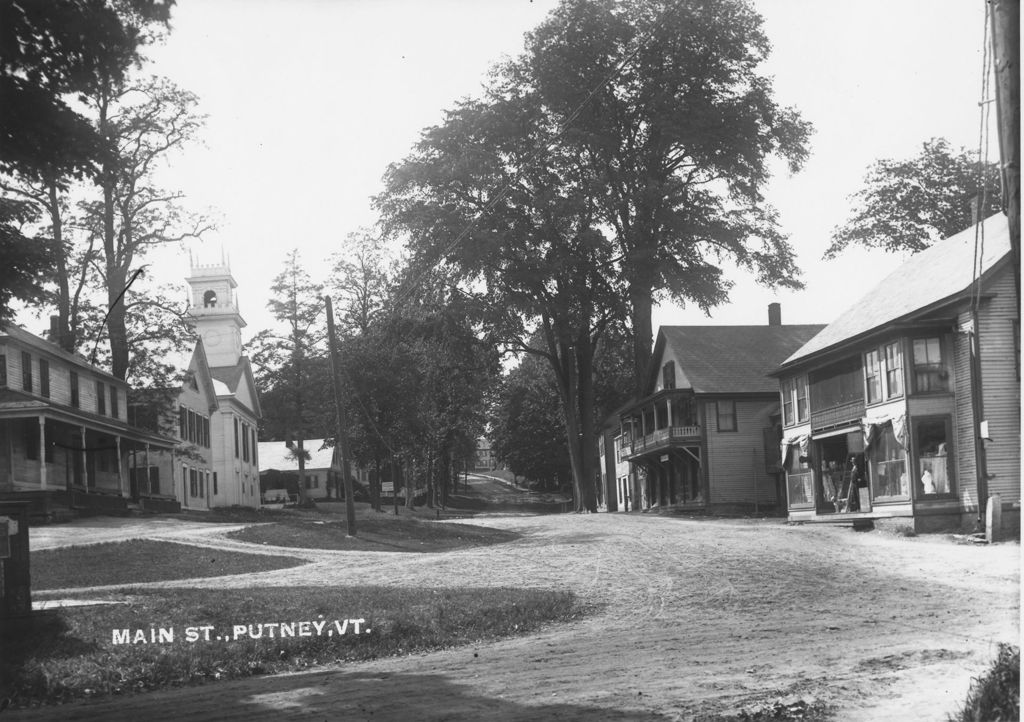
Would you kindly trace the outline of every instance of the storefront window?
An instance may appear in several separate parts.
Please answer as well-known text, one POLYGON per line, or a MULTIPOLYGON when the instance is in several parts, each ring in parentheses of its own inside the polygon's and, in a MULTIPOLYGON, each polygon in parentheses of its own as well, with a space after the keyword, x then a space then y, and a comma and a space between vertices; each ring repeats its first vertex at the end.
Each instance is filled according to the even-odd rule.
POLYGON ((906 473, 906 463, 903 449, 897 442, 891 422, 886 424, 876 427, 875 436, 866 452, 869 466, 869 474, 873 497, 876 499, 888 497, 895 498, 909 498, 909 485, 906 473))
POLYGON ((790 507, 812 506, 814 502, 813 488, 814 484, 813 471, 808 456, 801 456, 800 445, 792 445, 789 449, 785 464, 790 507))
POLYGON ((915 447, 917 451, 918 466, 916 475, 917 483, 917 491, 919 495, 953 494, 953 483, 949 453, 950 441, 950 426, 948 417, 937 418, 918 420, 915 425, 915 447))

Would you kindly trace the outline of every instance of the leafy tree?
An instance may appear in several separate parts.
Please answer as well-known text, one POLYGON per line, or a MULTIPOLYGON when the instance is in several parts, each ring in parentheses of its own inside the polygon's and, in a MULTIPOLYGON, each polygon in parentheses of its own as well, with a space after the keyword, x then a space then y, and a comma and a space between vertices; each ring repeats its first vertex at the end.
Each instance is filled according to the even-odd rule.
MULTIPOLYGON (((313 282, 302 266, 299 252, 296 248, 288 253, 283 271, 275 277, 267 305, 274 318, 286 328, 282 336, 268 329, 258 332, 248 344, 257 382, 261 389, 277 389, 281 395, 278 411, 288 430, 287 439, 295 438, 300 481, 305 479, 304 441, 310 434, 321 435, 332 416, 313 415, 309 399, 320 396, 330 401, 329 394, 317 394, 313 389, 331 386, 314 386, 312 370, 323 373, 326 368, 326 355, 323 346, 322 285, 313 282)), ((300 504, 306 504, 305 484, 299 483, 300 504)), ((316 408, 323 409, 322 403, 316 408)))
POLYGON ((985 218, 1001 209, 999 169, 995 163, 979 163, 977 154, 966 149, 954 150, 945 139, 934 138, 923 143, 921 154, 906 160, 884 159, 876 162, 869 170, 862 189, 851 197, 856 211, 845 224, 836 228, 824 257, 834 258, 850 245, 880 248, 889 252, 917 252, 944 238, 954 235, 973 224, 972 206, 981 195, 985 198, 980 217, 985 218))
MULTIPOLYGON (((69 178, 95 175, 110 148, 91 120, 68 104, 71 97, 90 94, 109 82, 121 82, 131 66, 139 63, 141 49, 166 26, 173 0, 127 0, 119 2, 80 0, 55 0, 45 3, 4 0, 0 2, 0 155, 0 173, 6 186, 23 183, 48 196, 64 189, 69 178)), ((64 247, 59 237, 48 243, 44 236, 22 233, 25 216, 5 202, 0 215, 0 248, 4 261, 0 268, 0 319, 10 316, 11 298, 38 302, 51 265, 62 263, 64 247)), ((40 207, 49 211, 53 206, 45 201, 40 207)), ((63 315, 61 328, 66 331, 63 315)))
POLYGON ((593 356, 595 344, 612 316, 620 312, 622 295, 608 274, 613 267, 611 246, 596 227, 599 220, 592 175, 574 150, 550 143, 556 131, 538 98, 511 73, 497 77, 485 101, 463 101, 440 126, 428 129, 408 159, 388 169, 385 192, 376 200, 389 231, 407 237, 414 268, 430 268, 459 280, 487 311, 488 322, 495 338, 547 359, 556 374, 572 467, 577 508, 596 510, 594 483, 597 462, 593 422, 593 356), (529 345, 528 340, 538 328, 540 345, 529 345))
POLYGON ((392 273, 388 266, 388 252, 381 238, 364 229, 347 235, 340 250, 332 255, 333 267, 328 284, 334 291, 338 307, 339 325, 342 333, 365 333, 372 322, 378 318, 387 301, 392 273))
POLYGON ((495 454, 513 473, 541 483, 544 489, 555 490, 569 482, 572 473, 564 429, 561 405, 552 401, 558 398, 557 382, 552 367, 537 356, 528 355, 504 377, 494 396, 491 411, 491 425, 490 436, 495 454))
POLYGON ((652 348, 652 301, 664 296, 708 310, 726 299, 731 283, 724 277, 723 263, 730 262, 753 271, 764 284, 798 287, 793 252, 779 228, 777 214, 762 198, 773 156, 785 159, 794 173, 806 159, 810 127, 794 109, 779 107, 773 98, 771 80, 756 72, 771 48, 760 17, 746 0, 642 0, 626 3, 609 0, 566 0, 527 38, 527 54, 518 64, 519 78, 534 89, 554 123, 566 129, 561 140, 594 175, 599 216, 612 232, 622 282, 629 302, 634 346, 634 390, 639 393, 652 348))

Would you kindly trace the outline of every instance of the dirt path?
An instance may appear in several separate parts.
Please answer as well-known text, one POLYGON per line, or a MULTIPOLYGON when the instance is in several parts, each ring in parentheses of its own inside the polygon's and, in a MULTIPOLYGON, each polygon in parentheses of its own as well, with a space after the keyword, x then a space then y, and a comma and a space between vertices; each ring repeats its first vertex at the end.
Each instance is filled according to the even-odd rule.
MULTIPOLYGON (((306 552, 310 565, 267 573, 188 581, 188 586, 235 587, 282 585, 528 586, 569 589, 604 608, 585 621, 502 642, 283 676, 257 678, 13 714, 10 719, 161 719, 169 716, 191 719, 277 719, 294 716, 352 720, 492 720, 688 719, 698 712, 733 712, 756 703, 794 695, 835 705, 837 720, 941 720, 962 700, 970 680, 994 658, 996 642, 1019 640, 1019 545, 963 546, 935 537, 907 538, 835 528, 785 526, 779 522, 695 521, 631 515, 594 515, 477 517, 473 522, 521 531, 525 537, 513 543, 431 555, 352 552, 306 552)), ((238 548, 203 529, 174 532, 177 541, 238 548)), ((371 619, 370 610, 350 610, 371 619)), ((177 582, 149 586, 184 586, 177 582)))

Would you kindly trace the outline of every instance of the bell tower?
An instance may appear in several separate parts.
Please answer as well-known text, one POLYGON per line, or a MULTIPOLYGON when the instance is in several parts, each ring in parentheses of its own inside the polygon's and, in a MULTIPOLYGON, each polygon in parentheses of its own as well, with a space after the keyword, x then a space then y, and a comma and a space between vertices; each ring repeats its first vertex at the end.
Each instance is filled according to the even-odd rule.
POLYGON ((196 331, 202 339, 210 367, 235 366, 242 355, 241 330, 246 324, 239 313, 234 289, 237 285, 225 260, 218 264, 200 265, 193 260, 191 264, 191 275, 186 279, 191 291, 191 306, 188 313, 196 331))

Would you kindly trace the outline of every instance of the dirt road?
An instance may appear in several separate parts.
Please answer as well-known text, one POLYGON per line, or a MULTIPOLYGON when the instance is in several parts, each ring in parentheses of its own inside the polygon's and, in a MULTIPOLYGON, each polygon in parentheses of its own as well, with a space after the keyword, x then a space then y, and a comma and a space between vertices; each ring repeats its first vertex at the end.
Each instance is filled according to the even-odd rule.
MULTIPOLYGON (((996 642, 1019 640, 1019 545, 960 546, 943 537, 904 538, 879 532, 857 533, 845 528, 791 527, 778 522, 690 520, 631 515, 591 515, 478 517, 471 522, 518 530, 524 538, 508 544, 431 555, 307 552, 311 565, 261 574, 188 581, 187 586, 237 587, 279 585, 527 586, 570 589, 603 609, 583 622, 508 641, 283 676, 257 678, 11 714, 9 719, 117 719, 274 720, 289 717, 354 720, 608 720, 689 719, 697 713, 726 713, 790 695, 834 704, 836 720, 941 720, 961 702, 971 679, 995 656, 996 642)), ((175 532, 175 540, 237 548, 206 529, 175 532)))

